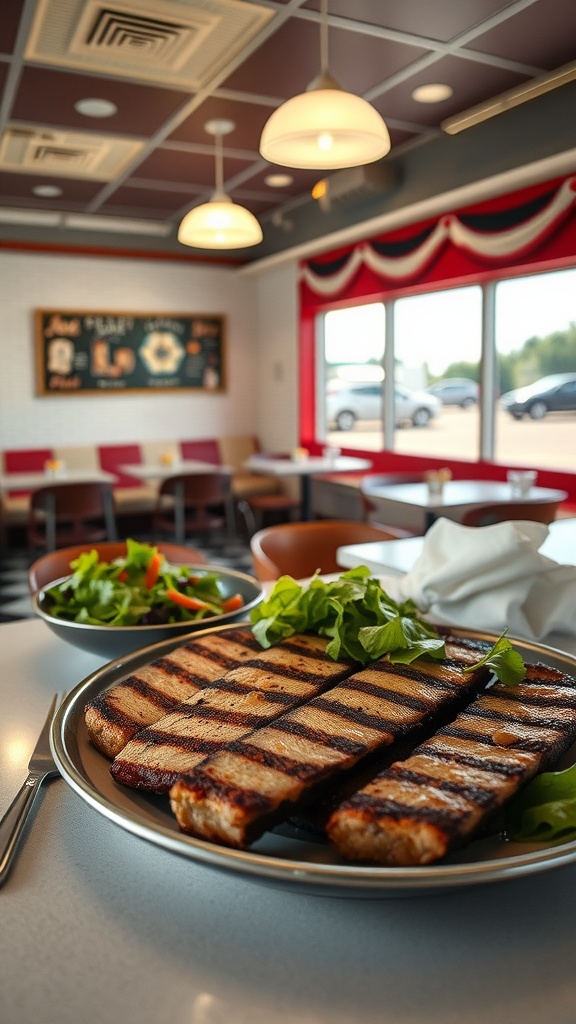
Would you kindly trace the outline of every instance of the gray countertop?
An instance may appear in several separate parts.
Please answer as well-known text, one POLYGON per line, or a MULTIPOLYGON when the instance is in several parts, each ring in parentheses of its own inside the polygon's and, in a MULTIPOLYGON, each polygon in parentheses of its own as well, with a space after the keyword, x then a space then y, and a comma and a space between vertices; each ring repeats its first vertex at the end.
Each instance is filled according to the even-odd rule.
MULTIPOLYGON (((573 967, 573 934, 576 911, 576 865, 501 883, 407 898, 360 899, 313 896, 263 884, 187 860, 124 831, 87 805, 61 778, 48 783, 11 874, 0 892, 0 1018, 4 1024, 158 1024, 383 1024, 500 1024, 572 1024, 576 1018, 576 978, 573 967)), ((25 775, 25 766, 54 690, 74 686, 103 662, 62 643, 39 620, 0 625, 3 668, 0 690, 0 813, 4 812, 25 775)))

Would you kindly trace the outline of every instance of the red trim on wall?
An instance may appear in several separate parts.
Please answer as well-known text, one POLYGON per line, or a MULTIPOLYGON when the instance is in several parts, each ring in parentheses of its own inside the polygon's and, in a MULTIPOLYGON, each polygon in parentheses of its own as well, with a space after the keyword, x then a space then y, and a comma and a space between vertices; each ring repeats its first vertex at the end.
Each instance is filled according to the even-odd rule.
MULTIPOLYGON (((316 316, 328 310, 373 301, 382 301, 403 295, 436 290, 439 286, 452 287, 521 275, 576 266, 576 211, 573 205, 564 219, 529 252, 503 264, 495 261, 489 266, 464 249, 447 242, 421 274, 408 283, 389 283, 363 265, 342 292, 327 297, 316 294, 302 281, 300 288, 300 343, 302 408, 300 426, 301 444, 315 454, 320 454, 323 444, 315 437, 315 386, 316 360, 315 329, 316 316)), ((538 184, 515 193, 500 196, 464 210, 446 211, 440 216, 415 224, 406 225, 394 232, 315 256, 310 262, 316 265, 335 263, 358 247, 380 241, 390 243, 409 239, 434 226, 447 214, 466 215, 486 214, 515 208, 556 190, 567 179, 563 178, 538 184)), ((373 461, 373 472, 449 467, 455 479, 469 478, 505 480, 508 466, 481 461, 473 462, 401 454, 389 451, 370 452, 342 448, 344 454, 365 456, 373 461)), ((569 493, 568 504, 576 504, 576 473, 538 469, 538 481, 541 485, 562 489, 569 493)))
POLYGON ((175 253, 160 251, 145 251, 133 249, 97 246, 27 242, 12 240, 0 240, 0 249, 51 254, 80 255, 110 258, 123 258, 187 262, 233 266, 244 266, 243 260, 217 256, 212 257, 187 253, 175 253))

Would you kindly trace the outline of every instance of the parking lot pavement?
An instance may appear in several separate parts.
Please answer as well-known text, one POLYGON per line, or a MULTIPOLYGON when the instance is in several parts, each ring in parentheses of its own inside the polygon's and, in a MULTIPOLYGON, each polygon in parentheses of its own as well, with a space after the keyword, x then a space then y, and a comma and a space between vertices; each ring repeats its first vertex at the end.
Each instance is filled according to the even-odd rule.
MULTIPOLYGON (((519 421, 498 409, 495 426, 495 462, 571 471, 576 471, 576 413, 550 414, 541 421, 534 421, 526 417, 519 421)), ((395 450, 404 454, 425 455, 476 461, 479 456, 480 420, 478 407, 464 410, 445 406, 440 417, 424 429, 406 428, 397 430, 395 434, 395 450)), ((347 432, 330 432, 327 442, 340 447, 377 451, 383 449, 382 435, 376 422, 357 423, 354 430, 347 432)))

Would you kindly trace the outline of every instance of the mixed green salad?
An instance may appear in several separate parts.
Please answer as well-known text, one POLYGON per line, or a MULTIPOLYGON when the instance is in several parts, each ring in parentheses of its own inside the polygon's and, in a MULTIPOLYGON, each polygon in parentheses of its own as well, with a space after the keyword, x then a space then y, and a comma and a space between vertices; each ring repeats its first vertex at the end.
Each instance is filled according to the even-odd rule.
POLYGON ((172 565, 156 547, 129 539, 126 543, 126 555, 109 562, 100 561, 96 550, 86 551, 69 564, 73 574, 65 580, 45 589, 45 609, 54 617, 83 624, 113 626, 158 625, 196 621, 239 610, 245 603, 240 593, 224 596, 221 573, 172 565))

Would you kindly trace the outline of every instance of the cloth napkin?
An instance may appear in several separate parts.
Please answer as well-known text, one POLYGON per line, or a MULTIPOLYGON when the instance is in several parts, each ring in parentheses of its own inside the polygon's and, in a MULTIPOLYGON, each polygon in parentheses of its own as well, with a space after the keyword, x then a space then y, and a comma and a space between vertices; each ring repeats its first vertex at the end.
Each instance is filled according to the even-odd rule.
POLYGON ((576 566, 562 565, 542 555, 539 550, 548 533, 548 526, 539 522, 509 521, 483 527, 468 527, 441 517, 432 526, 425 537, 422 553, 410 572, 401 578, 381 577, 384 588, 397 601, 412 599, 420 610, 439 623, 499 633, 508 627, 509 635, 532 639, 540 639, 553 631, 576 636, 576 566))

